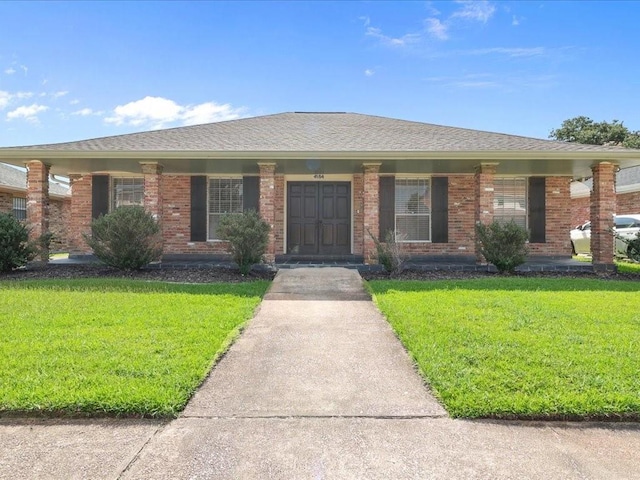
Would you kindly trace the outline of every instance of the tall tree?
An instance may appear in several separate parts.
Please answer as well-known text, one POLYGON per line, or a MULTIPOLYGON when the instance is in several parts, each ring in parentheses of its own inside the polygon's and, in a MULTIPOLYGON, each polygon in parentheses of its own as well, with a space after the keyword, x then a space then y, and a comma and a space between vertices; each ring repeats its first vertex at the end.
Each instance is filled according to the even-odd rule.
POLYGON ((623 146, 629 148, 640 148, 640 131, 631 132, 621 121, 614 120, 610 123, 605 121, 599 122, 595 122, 588 117, 583 116, 579 116, 564 121, 560 128, 551 131, 549 137, 556 140, 562 141, 596 145, 606 145, 623 146))

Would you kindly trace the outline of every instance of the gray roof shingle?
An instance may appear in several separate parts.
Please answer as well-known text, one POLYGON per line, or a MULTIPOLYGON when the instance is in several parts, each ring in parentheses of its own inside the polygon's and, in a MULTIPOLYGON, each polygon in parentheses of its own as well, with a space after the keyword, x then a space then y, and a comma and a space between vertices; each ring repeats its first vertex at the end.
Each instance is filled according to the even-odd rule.
MULTIPOLYGON (((0 164, 0 187, 4 186, 15 190, 26 191, 27 176, 25 172, 14 167, 1 163, 0 164)), ((65 196, 69 195, 69 189, 55 182, 49 182, 50 195, 65 196)))
POLYGON ((353 113, 301 113, 296 112, 270 115, 213 123, 63 143, 18 147, 13 149, 92 152, 125 151, 184 151, 243 152, 404 152, 529 151, 563 152, 614 151, 626 150, 616 147, 604 147, 546 140, 459 128, 353 113))

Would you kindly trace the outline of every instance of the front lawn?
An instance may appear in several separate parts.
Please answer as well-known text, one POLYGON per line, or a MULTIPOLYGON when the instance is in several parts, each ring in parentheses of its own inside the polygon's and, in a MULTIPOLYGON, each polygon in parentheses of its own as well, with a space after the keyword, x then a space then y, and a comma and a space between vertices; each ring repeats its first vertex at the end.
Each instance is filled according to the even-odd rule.
POLYGON ((453 281, 370 281, 369 285, 377 303, 412 356, 436 395, 453 417, 640 419, 640 283, 591 279, 544 279, 511 277, 453 281))
POLYGON ((94 414, 160 416, 175 416, 183 407, 215 362, 238 333, 243 323, 250 319, 269 283, 262 281, 233 284, 188 285, 113 279, 84 279, 52 281, 0 281, 0 412, 46 412, 58 414, 94 414))

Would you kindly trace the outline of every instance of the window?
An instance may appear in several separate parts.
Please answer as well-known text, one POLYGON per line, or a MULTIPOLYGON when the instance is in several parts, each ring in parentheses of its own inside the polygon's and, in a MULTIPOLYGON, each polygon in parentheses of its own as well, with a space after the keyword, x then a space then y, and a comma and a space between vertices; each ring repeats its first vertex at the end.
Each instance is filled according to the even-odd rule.
POLYGON ((112 188, 111 209, 114 210, 120 206, 139 205, 143 205, 144 195, 144 179, 142 178, 124 177, 126 178, 112 178, 112 188))
POLYGON ((242 178, 211 178, 209 181, 209 189, 208 212, 209 216, 208 239, 213 240, 218 240, 217 231, 220 219, 224 214, 233 213, 242 213, 243 209, 243 182, 242 178))
POLYGON ((26 220, 27 214, 26 202, 26 198, 13 197, 13 214, 15 218, 21 221, 26 220))
POLYGON ((518 225, 523 228, 527 229, 527 182, 525 178, 496 178, 494 182, 494 220, 498 221, 502 223, 506 223, 512 220, 518 225))
POLYGON ((430 179, 426 178, 419 179, 401 178, 396 178, 395 183, 395 228, 398 241, 431 241, 431 188, 430 179))

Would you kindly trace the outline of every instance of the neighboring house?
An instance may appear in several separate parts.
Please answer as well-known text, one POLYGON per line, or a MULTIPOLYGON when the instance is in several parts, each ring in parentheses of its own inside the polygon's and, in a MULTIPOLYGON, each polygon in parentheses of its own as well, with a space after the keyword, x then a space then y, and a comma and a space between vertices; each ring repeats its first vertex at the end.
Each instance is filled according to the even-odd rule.
MULTIPOLYGON (((12 166, 0 163, 0 212, 11 213, 20 220, 27 220, 27 173, 12 166)), ((69 218, 71 207, 71 198, 69 188, 60 183, 50 181, 49 186, 49 229, 54 235, 51 247, 53 251, 65 251, 68 247, 67 235, 69 228, 69 218)))
MULTIPOLYGON (((640 213, 640 167, 633 167, 621 169, 616 173, 616 213, 621 215, 628 214, 636 214, 640 213)), ((576 181, 571 183, 572 225, 575 226, 581 225, 590 220, 590 195, 593 184, 592 179, 588 179, 583 182, 576 181)))
POLYGON ((570 180, 591 176, 595 178, 594 209, 594 265, 612 265, 612 236, 603 234, 612 224, 613 175, 616 168, 640 165, 640 152, 614 147, 603 147, 551 141, 349 113, 285 113, 273 115, 65 143, 0 149, 0 161, 29 166, 30 194, 34 207, 29 221, 42 230, 47 212, 41 207, 48 194, 42 182, 51 173, 69 176, 72 185, 70 251, 76 255, 91 253, 81 235, 88 231, 92 219, 124 204, 143 204, 162 224, 165 255, 218 255, 226 251, 215 230, 221 215, 255 208, 271 226, 267 260, 299 256, 318 258, 345 256, 375 263, 375 247, 371 234, 383 238, 387 230, 396 230, 411 255, 443 259, 477 259, 474 230, 476 223, 513 219, 531 232, 530 251, 533 256, 570 257, 571 216, 570 180))

